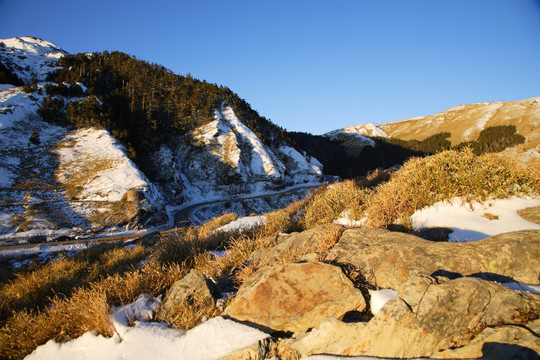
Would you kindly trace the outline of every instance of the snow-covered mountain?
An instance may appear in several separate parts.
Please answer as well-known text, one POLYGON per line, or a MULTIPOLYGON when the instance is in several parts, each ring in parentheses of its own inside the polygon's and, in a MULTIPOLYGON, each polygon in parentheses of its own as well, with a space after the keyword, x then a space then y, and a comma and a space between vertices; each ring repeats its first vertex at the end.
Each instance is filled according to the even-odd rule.
POLYGON ((375 124, 366 124, 362 125, 352 126, 326 133, 324 136, 334 140, 340 140, 350 153, 355 155, 359 155, 362 149, 367 146, 375 147, 375 141, 369 137, 379 136, 386 137, 386 134, 375 124))
POLYGON ((365 123, 367 124, 362 124, 350 126, 346 127, 342 129, 332 131, 324 135, 326 136, 333 137, 343 133, 352 134, 356 134, 361 135, 364 137, 386 137, 388 136, 381 126, 377 124, 373 123, 365 123))
MULTIPOLYGON (((100 229, 119 226, 144 226, 166 222, 166 209, 199 202, 282 189, 289 185, 321 182, 323 166, 315 159, 298 151, 284 141, 273 142, 275 146, 266 145, 235 113, 230 106, 224 105, 214 111, 214 120, 187 133, 174 135, 156 151, 145 155, 145 169, 151 169, 151 176, 147 176, 128 158, 126 149, 105 128, 70 128, 43 121, 37 112, 47 95, 56 98, 57 94, 47 94, 46 75, 58 68, 56 61, 67 53, 54 44, 32 37, 0 39, 0 62, 10 71, 26 83, 34 83, 30 88, 4 84, 0 85, 0 191, 0 233, 79 227, 100 229)), ((66 102, 84 100, 85 95, 81 98, 62 98, 66 102)), ((85 84, 80 85, 86 93, 85 84)))
POLYGON ((272 150, 267 146, 246 126, 238 119, 230 106, 215 111, 214 121, 196 129, 184 137, 178 139, 178 145, 174 148, 164 145, 155 155, 154 160, 159 172, 160 182, 174 194, 179 195, 186 201, 191 202, 216 198, 225 198, 242 194, 258 193, 298 183, 315 183, 320 181, 322 174, 322 165, 315 159, 301 154, 293 148, 285 145, 272 150))
POLYGON ((23 82, 28 83, 34 81, 44 81, 48 74, 57 68, 56 62, 61 57, 67 53, 55 44, 38 38, 28 37, 20 37, 5 39, 0 39, 0 56, 1 62, 20 78, 23 82))

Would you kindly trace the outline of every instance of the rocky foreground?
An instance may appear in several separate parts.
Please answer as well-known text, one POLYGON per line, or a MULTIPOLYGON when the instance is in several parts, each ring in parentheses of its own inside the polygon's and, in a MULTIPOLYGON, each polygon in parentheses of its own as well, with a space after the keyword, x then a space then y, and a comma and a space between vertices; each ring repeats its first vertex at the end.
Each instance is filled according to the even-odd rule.
MULTIPOLYGON (((283 358, 297 358, 315 354, 327 354, 347 356, 370 356, 386 358, 490 358, 519 359, 538 358, 540 351, 540 295, 514 290, 500 283, 522 283, 536 285, 540 283, 540 231, 528 230, 498 235, 477 242, 463 243, 434 242, 411 235, 378 229, 351 229, 346 231, 321 261, 321 253, 306 254, 296 262, 279 262, 280 255, 306 246, 324 234, 314 229, 281 237, 276 247, 252 255, 251 262, 258 257, 275 258, 274 265, 261 267, 243 283, 233 301, 229 303, 222 315, 264 330, 270 334, 269 338, 249 348, 231 355, 229 359, 259 359, 278 354, 283 358)), ((193 272, 172 287, 162 307, 161 317, 167 319, 167 312, 173 313, 176 305, 186 301, 213 301, 219 291, 214 283, 198 273, 193 272)))

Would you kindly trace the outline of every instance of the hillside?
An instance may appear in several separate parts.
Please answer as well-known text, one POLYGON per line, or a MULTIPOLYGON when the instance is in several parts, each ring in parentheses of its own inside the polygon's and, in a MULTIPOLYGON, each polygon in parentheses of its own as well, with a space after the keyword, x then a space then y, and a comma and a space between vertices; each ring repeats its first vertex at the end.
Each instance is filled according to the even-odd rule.
POLYGON ((513 125, 517 128, 517 133, 525 137, 525 143, 517 145, 504 151, 506 155, 526 160, 532 157, 540 156, 539 150, 540 144, 540 133, 538 129, 540 125, 540 96, 528 99, 511 102, 494 102, 464 105, 457 106, 430 116, 412 118, 390 123, 378 125, 370 124, 365 124, 344 128, 341 132, 357 134, 374 137, 379 136, 407 140, 417 140, 421 141, 431 136, 446 132, 451 134, 449 138, 453 146, 478 139, 482 130, 492 127, 513 125))
MULTIPOLYGON (((136 228, 167 224, 166 212, 190 204, 248 194, 276 191, 295 184, 318 183, 322 178, 322 165, 288 138, 283 130, 260 115, 230 89, 186 76, 177 75, 162 67, 119 52, 90 53, 71 55, 52 43, 33 37, 0 40, 0 138, 1 233, 28 232, 28 236, 33 234, 54 231, 56 236, 73 228, 97 231, 121 227, 136 228)), ((258 208, 244 208, 245 213, 260 212, 258 208)), ((287 205, 273 202, 271 207, 287 205)))

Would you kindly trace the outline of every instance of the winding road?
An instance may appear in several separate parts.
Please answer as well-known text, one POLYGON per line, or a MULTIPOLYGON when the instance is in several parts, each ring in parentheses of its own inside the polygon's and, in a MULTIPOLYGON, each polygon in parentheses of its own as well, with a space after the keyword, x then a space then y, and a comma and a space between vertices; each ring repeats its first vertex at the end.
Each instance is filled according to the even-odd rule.
MULTIPOLYGON (((174 227, 171 229, 160 231, 160 233, 166 233, 177 230, 176 229, 189 226, 192 222, 191 217, 193 212, 198 209, 208 206, 223 203, 241 201, 259 198, 263 198, 283 195, 300 191, 305 189, 316 188, 326 183, 319 183, 293 187, 277 192, 270 193, 251 196, 233 198, 217 200, 194 204, 179 210, 174 213, 174 227)), ((84 239, 77 239, 59 242, 51 241, 35 244, 14 244, 0 246, 0 249, 5 250, 31 248, 42 245, 46 245, 48 246, 69 244, 92 243, 107 242, 122 241, 140 238, 146 234, 131 234, 129 235, 121 235, 106 237, 96 237, 84 239)))
POLYGON ((243 197, 232 198, 212 201, 196 204, 187 207, 180 210, 174 213, 174 223, 176 227, 181 227, 188 226, 192 221, 191 216, 194 211, 201 208, 221 203, 241 201, 259 198, 263 198, 277 196, 295 192, 300 191, 305 189, 316 188, 325 184, 323 183, 318 184, 313 184, 302 186, 298 186, 277 192, 265 194, 243 197))

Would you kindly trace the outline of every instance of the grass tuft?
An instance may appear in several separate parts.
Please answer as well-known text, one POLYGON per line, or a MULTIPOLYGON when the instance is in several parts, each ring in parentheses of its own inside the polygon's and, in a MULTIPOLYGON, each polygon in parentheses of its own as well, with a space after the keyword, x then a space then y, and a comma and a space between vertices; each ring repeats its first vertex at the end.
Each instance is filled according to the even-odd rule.
MULTIPOLYGON (((513 160, 493 154, 477 156, 470 149, 466 149, 462 152, 454 151, 447 151, 425 158, 414 158, 405 163, 401 170, 395 173, 390 181, 379 186, 371 198, 366 209, 368 217, 368 225, 375 228, 387 227, 393 224, 407 225, 408 218, 417 210, 440 201, 461 197, 467 201, 506 198, 516 195, 524 195, 537 196, 540 192, 540 177, 538 172, 531 171, 513 160)), ((531 169, 535 169, 538 165, 533 165, 531 169)))

